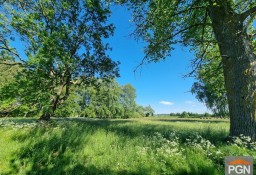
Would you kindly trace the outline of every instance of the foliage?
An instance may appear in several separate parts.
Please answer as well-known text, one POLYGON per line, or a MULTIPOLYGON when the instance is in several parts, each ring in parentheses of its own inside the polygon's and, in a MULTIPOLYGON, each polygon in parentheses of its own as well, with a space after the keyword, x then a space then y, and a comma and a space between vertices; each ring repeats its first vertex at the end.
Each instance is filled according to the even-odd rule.
POLYGON ((144 114, 146 117, 153 116, 155 112, 153 108, 149 105, 149 106, 144 107, 144 114))
POLYGON ((212 110, 215 115, 224 116, 228 115, 228 106, 226 90, 224 84, 224 78, 222 64, 220 58, 221 57, 217 54, 218 50, 211 54, 216 54, 213 56, 219 58, 217 59, 206 59, 209 57, 211 58, 211 56, 205 55, 204 63, 202 63, 200 67, 197 70, 195 74, 196 78, 198 81, 193 84, 191 91, 194 94, 196 94, 196 98, 201 102, 205 103, 208 108, 212 110))
MULTIPOLYGON (((17 93, 13 90, 17 88, 14 87, 15 82, 15 78, 22 70, 19 66, 15 65, 11 66, 12 65, 0 64, 0 116, 9 116, 12 114, 16 114, 18 113, 17 109, 20 108, 21 104, 20 104, 18 99, 17 98, 13 98, 7 95, 10 91, 13 93, 17 93)), ((23 108, 25 107, 24 105, 23 108)))
POLYGON ((103 80, 105 79, 99 79, 94 85, 88 86, 82 86, 77 89, 76 93, 79 99, 78 103, 80 106, 80 112, 77 113, 82 117, 87 117, 110 118, 129 118, 133 117, 136 118, 145 116, 148 113, 153 114, 154 110, 150 106, 144 107, 137 105, 135 101, 136 94, 136 90, 129 84, 121 86, 113 79, 103 80))
POLYGON ((134 88, 130 84, 122 86, 117 83, 114 79, 98 79, 93 83, 85 85, 80 85, 76 87, 71 85, 71 92, 69 96, 66 101, 59 106, 55 113, 55 117, 78 117, 101 118, 137 118, 152 115, 154 114, 154 110, 149 106, 144 107, 139 105, 135 102, 136 93, 134 88), (127 91, 123 91, 127 85, 129 88, 133 90, 128 93, 134 93, 127 95, 127 91))
POLYGON ((189 118, 189 114, 188 113, 184 111, 183 113, 182 111, 181 117, 184 118, 189 118))
POLYGON ((56 117, 65 117, 69 116, 76 117, 80 115, 81 108, 79 104, 80 98, 80 96, 78 96, 74 86, 71 87, 71 92, 69 96, 65 102, 59 105, 60 106, 56 109, 55 114, 56 117))
POLYGON ((251 149, 256 151, 256 142, 252 142, 252 139, 250 137, 242 135, 238 136, 240 137, 231 137, 231 142, 228 142, 231 144, 241 148, 245 148, 246 150, 246 148, 251 149))
POLYGON ((183 118, 185 117, 186 118, 201 118, 208 117, 206 118, 211 117, 219 117, 218 115, 216 116, 215 114, 211 114, 207 113, 202 114, 190 112, 183 111, 185 112, 179 113, 170 113, 170 115, 168 115, 173 117, 176 116, 183 118))
POLYGON ((123 106, 119 103, 119 99, 121 94, 121 88, 114 79, 111 79, 107 80, 98 80, 95 86, 83 86, 78 89, 77 94, 79 94, 81 100, 78 102, 81 107, 81 116, 88 117, 110 118, 119 118, 123 116, 124 114, 124 110, 123 106))
POLYGON ((114 26, 107 22, 110 12, 109 6, 105 2, 97 1, 78 1, 80 0, 68 1, 64 0, 53 2, 45 0, 41 1, 35 1, 31 0, 29 4, 22 1, 10 1, 2 2, 1 10, 4 12, 5 16, 0 16, 3 21, 0 26, 2 30, 1 37, 2 37, 0 50, 2 51, 2 55, 0 63, 10 66, 20 67, 21 72, 14 76, 15 81, 8 83, 2 92, 2 98, 1 102, 8 106, 12 104, 18 104, 19 109, 18 114, 26 116, 39 115, 43 119, 48 119, 52 116, 60 117, 73 116, 77 116, 107 118, 119 118, 140 117, 154 113, 151 107, 139 108, 135 101, 136 96, 135 89, 130 85, 119 86, 113 78, 118 75, 117 63, 111 60, 106 53, 110 48, 105 40, 113 34, 114 26), (25 47, 20 48, 22 53, 17 52, 16 48, 10 48, 17 43, 23 43, 25 47), (14 40, 9 40, 11 36, 14 40))
POLYGON ((15 66, 6 65, 4 64, 0 64, 0 88, 2 88, 15 80, 15 76, 19 73, 20 69, 17 65, 15 66))
POLYGON ((146 45, 144 50, 146 55, 142 62, 155 62, 170 56, 175 44, 182 44, 185 46, 190 46, 195 55, 199 60, 204 59, 220 59, 220 54, 213 29, 214 28, 210 14, 210 8, 214 8, 217 6, 224 6, 234 13, 248 15, 245 21, 245 28, 249 28, 247 32, 253 34, 255 30, 252 24, 255 17, 255 2, 251 1, 244 2, 240 0, 236 1, 233 0, 229 1, 217 1, 213 0, 201 1, 195 0, 189 1, 185 0, 181 1, 177 0, 172 1, 164 0, 148 1, 141 0, 137 1, 131 0, 118 0, 115 2, 127 5, 129 9, 133 11, 133 19, 131 20, 136 26, 134 33, 134 37, 139 40, 142 39, 149 45, 146 45))
POLYGON ((120 104, 124 107, 124 113, 126 114, 124 114, 126 118, 129 118, 129 116, 133 115, 133 114, 136 110, 136 104, 135 100, 136 96, 135 89, 131 84, 126 84, 128 85, 125 85, 121 87, 122 93, 120 95, 120 99, 119 99, 120 104))
POLYGON ((18 64, 23 66, 23 74, 18 77, 18 81, 16 85, 20 100, 20 102, 36 108, 42 112, 42 118, 47 119, 52 116, 60 104, 64 103, 70 94, 71 86, 75 86, 78 84, 93 82, 95 78, 111 77, 118 76, 117 63, 112 61, 106 53, 109 48, 108 44, 102 41, 113 34, 113 25, 106 22, 110 13, 109 7, 103 2, 97 1, 82 1, 76 0, 68 1, 64 0, 51 2, 47 0, 39 1, 30 0, 28 5, 26 1, 13 2, 5 2, 2 8, 6 16, 10 17, 10 23, 6 24, 10 30, 9 36, 15 31, 17 35, 12 35, 20 45, 23 40, 25 47, 23 51, 24 59, 17 53, 2 42, 1 50, 10 55, 15 52, 15 57, 7 56, 1 56, 1 62, 11 61, 15 60, 18 64), (9 12, 6 8, 11 9, 9 12))

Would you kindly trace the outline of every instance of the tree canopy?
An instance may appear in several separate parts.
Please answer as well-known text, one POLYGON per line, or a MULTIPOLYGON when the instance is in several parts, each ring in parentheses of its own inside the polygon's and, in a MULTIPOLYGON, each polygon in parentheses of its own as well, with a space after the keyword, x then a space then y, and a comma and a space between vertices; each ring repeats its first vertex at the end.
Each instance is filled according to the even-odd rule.
POLYGON ((83 1, 75 0, 69 1, 65 0, 57 1, 51 1, 45 0, 39 1, 31 0, 29 1, 6 1, 2 3, 1 10, 3 12, 0 17, 4 19, 1 22, 0 46, 1 54, 0 60, 2 64, 16 64, 23 67, 23 72, 19 76, 15 85, 20 98, 20 103, 25 103, 35 107, 42 111, 42 118, 47 119, 53 115, 59 104, 63 103, 69 96, 72 84, 73 85, 91 82, 98 78, 105 78, 118 76, 117 62, 112 61, 106 53, 110 48, 102 39, 107 38, 113 34, 113 25, 107 22, 110 12, 109 8, 104 2, 98 1, 83 1), (19 54, 18 48, 12 47, 15 42, 24 44, 24 49, 19 54))

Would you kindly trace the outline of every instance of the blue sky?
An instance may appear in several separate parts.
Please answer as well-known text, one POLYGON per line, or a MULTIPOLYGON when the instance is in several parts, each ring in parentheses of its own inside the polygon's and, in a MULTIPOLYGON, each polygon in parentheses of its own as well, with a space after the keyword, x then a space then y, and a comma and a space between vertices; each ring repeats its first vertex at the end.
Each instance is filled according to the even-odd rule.
POLYGON ((109 54, 113 59, 121 62, 120 69, 120 73, 121 77, 116 80, 122 85, 129 83, 135 87, 137 94, 137 103, 144 106, 151 105, 156 113, 164 113, 188 111, 201 113, 208 112, 204 104, 198 102, 196 98, 189 92, 192 85, 195 80, 191 78, 184 79, 183 76, 190 71, 190 61, 193 56, 189 51, 188 48, 182 47, 177 45, 171 56, 164 61, 157 63, 153 63, 143 66, 134 74, 134 70, 144 56, 143 49, 143 43, 136 42, 130 35, 134 29, 132 25, 129 21, 131 17, 130 13, 125 8, 118 6, 112 8, 112 13, 111 22, 113 22, 116 27, 114 37, 108 40, 113 50, 109 54))

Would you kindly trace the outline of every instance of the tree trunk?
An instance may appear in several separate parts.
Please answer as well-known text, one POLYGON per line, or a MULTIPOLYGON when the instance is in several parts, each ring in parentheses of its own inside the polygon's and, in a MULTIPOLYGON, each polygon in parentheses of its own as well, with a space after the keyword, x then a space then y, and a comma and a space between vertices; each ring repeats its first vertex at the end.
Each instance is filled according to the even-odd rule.
POLYGON ((51 117, 52 117, 54 113, 57 108, 57 107, 59 100, 59 96, 57 96, 54 100, 53 98, 51 105, 48 110, 45 111, 39 119, 39 120, 48 121, 49 121, 51 117))
POLYGON ((52 109, 53 115, 56 110, 59 103, 60 96, 58 94, 52 102, 52 109))
POLYGON ((213 6, 209 8, 209 13, 212 23, 213 30, 218 43, 222 59, 224 73, 225 83, 225 87, 227 91, 227 95, 230 115, 230 136, 238 136, 242 134, 246 136, 250 136, 254 140, 256 140, 256 118, 255 114, 256 110, 256 57, 253 52, 253 48, 249 39, 243 27, 243 22, 239 15, 227 10, 228 9, 220 6, 213 6))
POLYGON ((47 113, 43 113, 43 115, 38 119, 44 121, 49 121, 51 117, 51 114, 46 112, 47 113))

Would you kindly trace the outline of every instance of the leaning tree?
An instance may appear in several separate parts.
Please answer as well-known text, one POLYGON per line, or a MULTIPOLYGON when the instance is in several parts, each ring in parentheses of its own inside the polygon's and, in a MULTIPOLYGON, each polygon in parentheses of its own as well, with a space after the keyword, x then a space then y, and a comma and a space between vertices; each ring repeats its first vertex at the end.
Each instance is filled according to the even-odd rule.
POLYGON ((249 136, 254 140, 256 139, 256 60, 253 45, 255 41, 255 28, 253 24, 256 14, 256 1, 252 0, 242 1, 244 0, 120 0, 117 2, 128 4, 129 8, 133 10, 133 17, 132 21, 136 24, 134 35, 138 40, 142 39, 149 44, 145 47, 145 56, 142 62, 155 62, 170 56, 171 52, 174 48, 174 44, 180 43, 192 49, 199 61, 195 63, 200 67, 200 59, 205 58, 205 54, 212 51, 217 44, 218 52, 221 57, 227 94, 230 117, 230 136, 237 136, 241 134, 249 136))
POLYGON ((118 76, 117 63, 111 60, 106 53, 109 47, 104 40, 113 34, 113 25, 107 22, 110 12, 109 7, 103 2, 99 0, 94 0, 90 1, 84 0, 32 0, 22 1, 0 0, 1 20, 0 25, 1 29, 0 36, 0 50, 1 52, 0 63, 10 65, 21 65, 23 72, 17 76, 17 80, 11 87, 17 87, 16 92, 11 94, 18 99, 20 104, 24 103, 34 108, 37 108, 41 113, 41 119, 48 120, 54 113, 60 104, 64 103, 70 94, 71 87, 83 83, 90 83, 98 78, 118 76))

